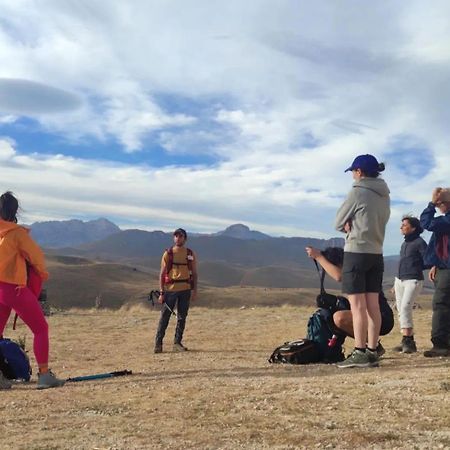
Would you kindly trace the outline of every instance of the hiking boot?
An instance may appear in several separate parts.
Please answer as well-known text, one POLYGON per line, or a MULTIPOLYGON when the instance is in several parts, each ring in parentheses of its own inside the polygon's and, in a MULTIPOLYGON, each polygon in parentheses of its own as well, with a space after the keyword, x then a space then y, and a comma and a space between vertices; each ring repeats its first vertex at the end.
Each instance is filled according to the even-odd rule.
POLYGON ((394 347, 393 350, 393 351, 398 352, 403 352, 403 347, 405 342, 408 337, 409 336, 402 336, 402 340, 400 344, 399 345, 394 347))
POLYGON ((65 381, 61 379, 58 379, 54 373, 50 370, 48 372, 44 373, 39 373, 38 376, 37 390, 52 388, 64 386, 65 382, 65 381))
POLYGON ((450 356, 450 350, 446 348, 434 347, 434 345, 431 349, 424 352, 424 356, 427 357, 441 357, 450 356))
POLYGON ((366 354, 368 358, 371 365, 370 367, 374 367, 378 366, 379 360, 380 358, 378 352, 378 346, 376 351, 372 351, 368 349, 366 349, 366 354))
POLYGON ((180 343, 174 343, 173 346, 173 351, 176 352, 183 352, 188 351, 188 348, 184 346, 180 343))
POLYGON ((365 352, 355 349, 345 360, 336 364, 338 368, 349 368, 358 367, 363 368, 370 367, 374 367, 378 366, 378 359, 376 356, 376 362, 374 358, 373 360, 372 354, 376 354, 375 352, 371 352, 370 358, 369 360, 369 355, 365 352))
POLYGON ((403 337, 405 338, 403 342, 402 343, 402 352, 408 354, 417 352, 417 349, 415 341, 413 336, 407 336, 403 337))
POLYGON ((163 351, 162 344, 156 344, 154 348, 154 352, 155 354, 162 353, 163 351))
POLYGON ((376 346, 376 351, 378 358, 381 358, 385 353, 386 352, 380 341, 379 340, 377 347, 376 346))
POLYGON ((5 377, 1 371, 0 372, 0 390, 6 390, 11 388, 12 386, 12 382, 5 377))

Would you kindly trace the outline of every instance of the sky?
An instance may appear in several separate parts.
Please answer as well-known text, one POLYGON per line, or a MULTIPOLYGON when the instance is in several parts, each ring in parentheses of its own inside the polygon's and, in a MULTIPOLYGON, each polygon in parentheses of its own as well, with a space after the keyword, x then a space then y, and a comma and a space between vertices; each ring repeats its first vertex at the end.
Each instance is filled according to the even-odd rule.
POLYGON ((237 222, 274 236, 338 237, 333 225, 336 211, 351 188, 352 177, 344 171, 358 154, 372 153, 387 166, 383 176, 391 191, 391 218, 386 233, 385 254, 397 254, 402 241, 398 228, 403 214, 419 215, 430 199, 434 186, 450 186, 450 85, 450 3, 444 0, 362 2, 357 0, 324 1, 214 0, 132 0, 128 1, 100 0, 0 0, 0 190, 12 190, 22 203, 21 222, 107 217, 121 227, 169 231, 181 225, 191 232, 215 232, 237 222))

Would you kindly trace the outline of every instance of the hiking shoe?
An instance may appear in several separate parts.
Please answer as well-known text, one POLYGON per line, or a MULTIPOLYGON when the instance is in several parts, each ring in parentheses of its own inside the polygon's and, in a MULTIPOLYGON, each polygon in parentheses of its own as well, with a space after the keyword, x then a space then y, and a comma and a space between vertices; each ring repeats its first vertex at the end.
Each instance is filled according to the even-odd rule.
POLYGON ((441 357, 450 356, 450 350, 446 348, 434 347, 434 345, 431 349, 424 352, 424 356, 427 357, 441 357))
POLYGON ((405 342, 408 337, 409 336, 402 336, 402 338, 401 343, 393 348, 393 351, 398 352, 403 352, 403 347, 405 342))
POLYGON ((154 348, 154 352, 155 354, 162 353, 163 351, 162 344, 156 344, 154 348))
MULTIPOLYGON (((359 367, 363 368, 370 367, 374 367, 378 366, 378 357, 376 361, 369 359, 367 352, 363 352, 355 349, 345 360, 336 364, 338 368, 348 368, 359 367)), ((376 354, 377 353, 371 352, 372 353, 376 354)), ((372 354, 371 357, 372 359, 372 354)))
POLYGON ((51 388, 60 387, 64 385, 65 381, 61 379, 58 379, 55 374, 51 371, 49 370, 48 372, 40 374, 38 374, 38 379, 37 388, 38 390, 51 388))
POLYGON ((173 346, 173 351, 176 352, 183 352, 188 351, 188 348, 184 346, 180 343, 174 343, 173 346))
POLYGON ((408 354, 417 352, 417 348, 413 336, 405 336, 406 339, 403 341, 402 346, 402 352, 408 354))
POLYGON ((376 346, 376 351, 378 358, 381 358, 385 353, 386 352, 380 341, 379 340, 377 347, 376 346))
POLYGON ((0 390, 6 390, 11 388, 12 386, 12 382, 5 377, 1 371, 0 372, 0 390))
POLYGON ((368 358, 371 365, 370 366, 370 367, 374 367, 378 366, 379 360, 380 358, 378 352, 378 347, 376 351, 372 351, 368 349, 366 349, 366 354, 368 358))

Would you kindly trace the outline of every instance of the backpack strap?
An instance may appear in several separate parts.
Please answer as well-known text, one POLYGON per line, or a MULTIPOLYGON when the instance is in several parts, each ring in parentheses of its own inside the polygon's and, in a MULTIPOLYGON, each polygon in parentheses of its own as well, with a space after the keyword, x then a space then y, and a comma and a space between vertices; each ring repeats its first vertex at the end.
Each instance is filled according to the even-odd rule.
POLYGON ((320 270, 319 266, 316 260, 314 258, 313 260, 315 265, 318 272, 320 283, 321 294, 327 293, 326 292, 324 286, 324 280, 326 273, 324 269, 320 270))
POLYGON ((165 284, 180 283, 184 283, 188 282, 194 290, 193 281, 192 271, 193 263, 193 254, 192 249, 186 248, 187 252, 186 263, 174 263, 174 256, 173 247, 171 247, 165 250, 168 256, 168 262, 166 266, 165 284), (174 265, 180 266, 181 265, 187 265, 189 272, 189 278, 185 279, 172 280, 169 275, 174 265))

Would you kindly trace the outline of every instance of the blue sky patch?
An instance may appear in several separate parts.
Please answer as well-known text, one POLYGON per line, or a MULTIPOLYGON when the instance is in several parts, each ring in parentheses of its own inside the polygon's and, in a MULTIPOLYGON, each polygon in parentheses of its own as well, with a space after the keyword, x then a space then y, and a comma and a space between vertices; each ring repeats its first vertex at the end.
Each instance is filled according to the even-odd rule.
POLYGON ((406 175, 406 176, 418 179, 425 177, 433 168, 435 164, 434 158, 431 150, 427 148, 425 144, 421 142, 412 136, 403 135, 395 138, 391 146, 393 150, 385 154, 386 164, 393 166, 406 175))

